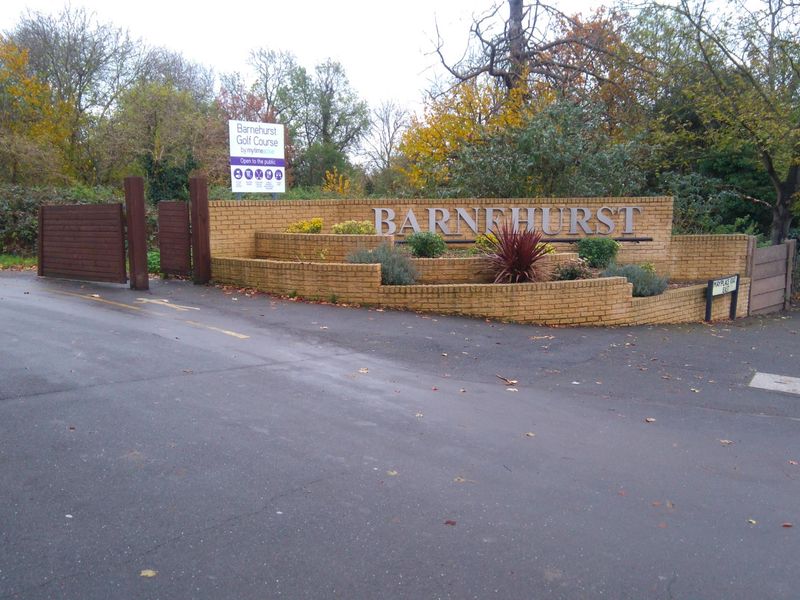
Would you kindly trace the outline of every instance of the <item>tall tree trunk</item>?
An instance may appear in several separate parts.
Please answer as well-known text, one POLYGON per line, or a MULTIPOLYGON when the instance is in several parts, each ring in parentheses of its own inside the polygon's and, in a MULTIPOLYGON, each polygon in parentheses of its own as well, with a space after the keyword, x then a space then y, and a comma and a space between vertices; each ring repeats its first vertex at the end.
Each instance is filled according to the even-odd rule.
POLYGON ((509 53, 510 65, 507 86, 510 91, 517 88, 521 85, 525 69, 524 54, 525 49, 523 27, 523 0, 509 0, 509 10, 508 31, 509 53))

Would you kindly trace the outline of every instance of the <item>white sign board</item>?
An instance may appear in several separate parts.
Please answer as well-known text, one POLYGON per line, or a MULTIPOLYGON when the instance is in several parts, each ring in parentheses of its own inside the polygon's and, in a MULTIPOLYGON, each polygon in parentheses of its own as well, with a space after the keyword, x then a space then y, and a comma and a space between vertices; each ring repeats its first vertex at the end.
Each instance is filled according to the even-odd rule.
POLYGON ((713 280, 712 285, 712 296, 723 295, 735 291, 738 286, 738 275, 734 275, 729 277, 713 280))
POLYGON ((250 192, 285 193, 285 185, 284 125, 230 120, 229 125, 231 183, 233 192, 250 192))

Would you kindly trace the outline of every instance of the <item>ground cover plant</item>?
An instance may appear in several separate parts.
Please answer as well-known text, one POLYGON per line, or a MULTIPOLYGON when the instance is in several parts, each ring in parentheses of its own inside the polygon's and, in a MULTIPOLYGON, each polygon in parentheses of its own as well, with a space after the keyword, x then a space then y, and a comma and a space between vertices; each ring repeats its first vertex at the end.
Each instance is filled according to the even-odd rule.
POLYGON ((355 251, 347 257, 347 262, 355 264, 370 264, 379 263, 381 267, 381 284, 386 285, 409 285, 415 283, 417 272, 406 253, 388 244, 383 244, 372 250, 364 249, 355 251))
POLYGON ((332 234, 346 234, 369 235, 375 235, 376 231, 374 225, 369 221, 363 221, 350 220, 334 224, 332 227, 332 234))
POLYGON ((576 260, 571 260, 556 266, 553 271, 553 279, 561 281, 587 279, 594 277, 594 275, 584 260, 580 258, 576 260))
POLYGON ((323 222, 322 218, 313 218, 311 219, 298 221, 288 225, 285 230, 286 233, 305 233, 309 234, 318 233, 322 231, 323 222))
POLYGON ((537 230, 517 230, 507 222, 494 231, 494 240, 490 242, 491 251, 486 254, 488 261, 488 267, 493 277, 495 283, 517 283, 539 281, 546 279, 548 273, 541 263, 541 259, 548 253, 548 244, 542 243, 542 232, 537 230))

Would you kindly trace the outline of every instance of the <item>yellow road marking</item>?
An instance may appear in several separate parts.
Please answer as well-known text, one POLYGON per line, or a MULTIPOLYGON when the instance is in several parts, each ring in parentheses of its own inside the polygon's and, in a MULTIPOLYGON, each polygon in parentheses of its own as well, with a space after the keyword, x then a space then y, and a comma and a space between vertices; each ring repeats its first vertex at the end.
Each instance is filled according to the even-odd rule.
POLYGON ((170 303, 168 299, 159 299, 137 298, 137 303, 148 303, 171 308, 177 311, 201 310, 199 308, 181 305, 174 304, 170 303))
POLYGON ((76 297, 106 304, 136 311, 140 311, 143 310, 139 307, 104 299, 95 294, 82 294, 56 290, 48 290, 53 293, 76 297))
MULTIPOLYGON (((135 311, 142 311, 143 308, 101 298, 98 294, 82 294, 57 290, 48 290, 53 293, 70 296, 102 303, 135 311)), ((249 339, 250 336, 204 324, 199 322, 188 320, 183 321, 192 326, 220 333, 239 339, 249 339)), ((178 306, 155 301, 151 303, 161 306, 169 306, 174 308, 178 306)), ((148 314, 153 314, 158 316, 167 317, 168 315, 161 313, 148 311, 148 314)), ((192 309, 194 307, 180 307, 186 310, 192 309)))
POLYGON ((191 325, 202 328, 221 333, 234 337, 238 339, 249 339, 250 336, 219 328, 201 323, 195 321, 185 320, 184 322, 191 325))

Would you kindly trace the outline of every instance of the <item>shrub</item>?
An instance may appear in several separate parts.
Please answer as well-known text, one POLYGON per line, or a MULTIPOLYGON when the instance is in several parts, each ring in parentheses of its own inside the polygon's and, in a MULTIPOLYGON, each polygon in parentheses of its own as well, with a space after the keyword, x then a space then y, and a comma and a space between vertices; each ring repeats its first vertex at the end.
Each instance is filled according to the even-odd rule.
POLYGON ((147 259, 148 273, 156 274, 160 272, 160 252, 157 250, 151 250, 147 252, 147 259))
POLYGON ((354 252, 347 257, 347 262, 359 264, 368 264, 377 263, 381 264, 381 283, 385 285, 406 285, 413 284, 416 280, 416 271, 408 256, 389 244, 383 244, 372 250, 362 249, 354 252))
POLYGON ((313 219, 299 221, 292 223, 286 227, 285 232, 288 233, 305 233, 309 234, 316 233, 321 233, 323 222, 321 218, 311 218, 313 219))
POLYGON ((662 293, 667 287, 667 279, 659 276, 653 272, 646 269, 639 265, 629 264, 630 265, 613 266, 603 272, 603 277, 608 277, 619 276, 626 277, 629 282, 633 284, 633 297, 643 297, 656 295, 662 293))
POLYGON ((620 244, 611 238, 603 237, 589 237, 581 239, 577 242, 577 246, 579 257, 586 260, 589 267, 598 268, 606 268, 615 261, 620 244))
POLYGON ((377 234, 374 225, 368 221, 360 221, 350 220, 341 223, 337 223, 332 226, 332 233, 337 234, 347 234, 370 235, 377 234))
POLYGON ((441 235, 433 232, 417 232, 408 236, 406 240, 411 250, 412 255, 416 257, 429 258, 434 258, 442 255, 447 249, 446 243, 441 235))
POLYGON ((486 254, 493 252, 494 245, 496 244, 497 240, 496 236, 490 232, 489 233, 481 234, 475 239, 475 247, 477 251, 486 254))
POLYGON ((495 240, 492 252, 488 253, 489 268, 494 278, 494 283, 515 283, 535 281, 546 279, 547 273, 538 262, 547 254, 547 245, 541 242, 542 235, 541 231, 531 230, 517 231, 508 223, 504 223, 495 233, 495 240))
POLYGON ((592 274, 585 261, 581 259, 571 260, 555 267, 553 274, 553 278, 556 280, 572 280, 587 279, 592 277, 592 274))

